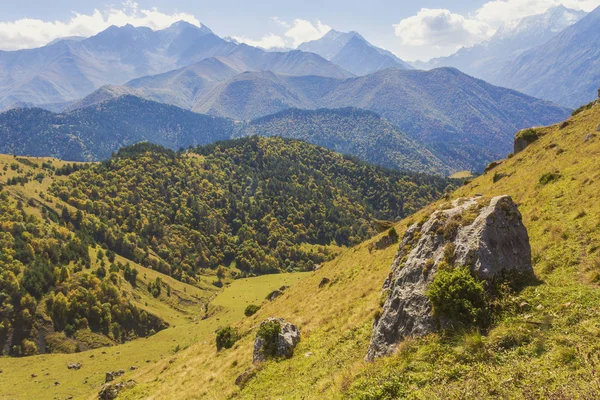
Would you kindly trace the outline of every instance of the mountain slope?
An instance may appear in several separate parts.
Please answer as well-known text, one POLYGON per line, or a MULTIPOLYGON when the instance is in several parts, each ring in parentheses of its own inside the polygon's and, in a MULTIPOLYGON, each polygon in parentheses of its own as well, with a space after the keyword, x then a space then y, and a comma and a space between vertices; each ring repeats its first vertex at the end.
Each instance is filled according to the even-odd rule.
POLYGON ((296 77, 280 76, 270 73, 247 73, 220 84, 201 97, 195 111, 237 119, 252 119, 289 108, 336 108, 353 107, 374 111, 387 119, 410 137, 428 145, 437 157, 454 169, 482 169, 491 160, 505 155, 511 150, 513 133, 524 127, 551 123, 561 120, 568 115, 568 110, 514 91, 494 86, 468 76, 454 69, 439 69, 427 72, 390 69, 362 77, 339 80, 321 77, 296 77))
POLYGON ((433 173, 443 173, 448 174, 449 170, 444 166, 442 162, 427 150, 413 141, 386 120, 373 112, 356 109, 349 108, 336 110, 320 109, 315 111, 294 109, 290 109, 249 122, 242 131, 244 135, 277 136, 303 140, 330 149, 339 153, 352 155, 370 163, 390 168, 401 169, 433 173))
POLYGON ((544 13, 509 22, 501 26, 492 38, 483 43, 467 48, 463 48, 451 56, 434 59, 426 63, 417 63, 416 66, 426 69, 448 66, 456 68, 467 74, 483 79, 489 82, 503 86, 503 82, 497 80, 496 76, 501 69, 512 62, 525 51, 546 43, 566 28, 572 25, 585 16, 585 12, 566 8, 562 5, 549 9, 544 13))
MULTIPOLYGON (((600 142, 599 135, 585 136, 596 128, 600 115, 600 107, 596 106, 571 119, 567 127, 554 126, 536 130, 540 138, 528 148, 452 194, 451 199, 482 193, 486 196, 509 194, 519 206, 531 242, 535 272, 540 284, 510 295, 503 304, 498 304, 498 317, 487 332, 459 331, 405 341, 396 354, 368 364, 363 360, 368 348, 373 321, 380 309, 381 289, 397 250, 396 246, 374 251, 371 245, 380 238, 375 238, 347 251, 292 287, 285 295, 272 302, 266 302, 255 315, 235 324, 242 336, 233 349, 218 352, 210 341, 198 343, 182 353, 171 363, 166 359, 156 366, 143 368, 131 377, 139 384, 126 394, 127 398, 162 397, 185 398, 197 395, 208 398, 231 396, 238 398, 312 398, 459 398, 594 398, 598 388, 596 338, 600 296, 597 285, 600 268, 598 262, 600 237, 597 180, 600 167, 600 142), (252 368, 252 352, 258 324, 269 317, 281 317, 299 326, 302 338, 291 359, 268 362, 256 369, 252 368), (239 386, 233 382, 246 371, 250 380, 239 386), (549 172, 559 177, 550 183, 539 179, 549 172), (319 287, 323 278, 328 278, 332 284, 319 287)), ((446 203, 438 202, 396 225, 399 234, 446 203)))
POLYGON ((356 75, 365 75, 385 69, 389 68, 410 69, 409 65, 388 51, 374 46, 364 39, 361 35, 356 32, 343 33, 331 29, 326 35, 319 39, 301 44, 297 49, 318 54, 356 75))
POLYGON ((494 82, 520 90, 531 95, 550 100, 563 105, 575 108, 592 100, 597 97, 598 82, 600 78, 598 70, 598 64, 600 57, 600 33, 598 28, 600 21, 600 8, 597 8, 579 22, 567 28, 547 43, 522 54, 492 78, 494 82))
POLYGON ((122 96, 99 104, 61 114, 56 114, 40 109, 15 109, 0 114, 0 152, 34 156, 49 156, 60 157, 66 160, 89 161, 106 159, 121 147, 143 141, 148 141, 174 149, 213 142, 230 138, 234 128, 233 123, 229 120, 193 113, 176 107, 153 102, 130 96, 122 96))

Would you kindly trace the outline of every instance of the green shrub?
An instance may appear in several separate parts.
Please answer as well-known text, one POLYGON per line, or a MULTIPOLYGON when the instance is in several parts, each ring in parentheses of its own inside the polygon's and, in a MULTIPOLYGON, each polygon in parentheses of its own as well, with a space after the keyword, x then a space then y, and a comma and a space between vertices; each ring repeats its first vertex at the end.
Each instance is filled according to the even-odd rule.
POLYGON ((222 328, 217 331, 216 340, 216 345, 218 352, 222 349, 229 349, 240 339, 237 329, 230 326, 222 328))
POLYGON ((560 178, 560 174, 556 173, 545 173, 540 177, 539 182, 540 184, 545 185, 553 182, 559 179, 560 178))
POLYGON ((245 316, 249 317, 255 314, 260 308, 261 307, 253 304, 251 304, 246 307, 244 312, 245 316))
POLYGON ((265 357, 269 358, 276 357, 279 338, 279 335, 281 331, 281 326, 279 321, 273 320, 261 324, 257 333, 257 337, 261 338, 264 342, 262 349, 262 353, 265 357))
POLYGON ((534 130, 532 129, 528 129, 524 131, 518 136, 523 139, 529 143, 532 143, 536 141, 539 137, 538 133, 534 130))
POLYGON ((446 317, 458 322, 466 325, 477 324, 481 324, 484 310, 486 305, 484 288, 482 282, 473 277, 468 268, 464 267, 458 268, 439 270, 433 281, 430 285, 426 294, 434 308, 434 314, 440 317, 446 317))

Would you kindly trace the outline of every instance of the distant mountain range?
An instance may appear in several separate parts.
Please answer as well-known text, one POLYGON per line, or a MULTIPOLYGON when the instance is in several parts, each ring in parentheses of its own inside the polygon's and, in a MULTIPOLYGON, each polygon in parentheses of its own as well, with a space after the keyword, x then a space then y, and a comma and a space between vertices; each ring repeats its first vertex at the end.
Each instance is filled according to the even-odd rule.
POLYGON ((598 8, 575 24, 565 29, 543 45, 530 49, 519 56, 511 63, 506 65, 492 80, 507 87, 511 87, 537 97, 544 98, 569 107, 576 108, 597 98, 597 91, 600 86, 600 8, 598 8))
POLYGON ((417 68, 429 69, 441 67, 454 67, 468 74, 502 86, 502 82, 496 79, 499 72, 505 66, 511 63, 523 52, 547 42, 566 28, 572 25, 585 16, 586 12, 569 9, 563 6, 557 6, 541 14, 527 17, 509 22, 500 27, 493 37, 486 41, 468 48, 463 48, 451 56, 434 59, 425 63, 413 63, 417 68))
POLYGON ((445 68, 428 71, 389 69, 365 76, 345 79, 316 76, 291 76, 262 71, 243 73, 221 82, 215 82, 233 71, 228 69, 216 79, 212 79, 211 70, 219 60, 204 60, 201 64, 177 72, 134 81, 121 88, 105 88, 83 101, 85 105, 93 104, 95 97, 103 101, 108 97, 127 93, 181 106, 196 112, 243 121, 251 120, 291 108, 306 109, 328 108, 333 109, 351 107, 373 111, 384 117, 414 140, 426 145, 447 165, 454 169, 482 169, 489 161, 506 155, 511 150, 514 132, 529 126, 554 123, 568 116, 568 110, 514 91, 494 86, 464 74, 455 69, 445 68))
POLYGON ((198 27, 185 22, 179 22, 166 29, 154 31, 149 28, 128 25, 121 27, 113 26, 88 39, 71 39, 59 40, 41 48, 15 51, 0 51, 0 109, 10 108, 14 103, 25 103, 39 105, 70 102, 83 97, 104 85, 121 85, 132 79, 161 73, 188 66, 211 57, 224 57, 225 63, 238 71, 269 70, 285 74, 306 75, 315 74, 340 78, 352 76, 348 71, 317 55, 299 51, 285 52, 269 52, 243 44, 237 44, 220 38, 205 26, 198 27))
POLYGON ((337 65, 354 74, 360 76, 370 74, 381 70, 390 68, 411 69, 411 66, 397 57, 392 53, 388 51, 377 47, 371 44, 358 33, 353 31, 348 33, 339 32, 331 29, 326 35, 319 39, 301 44, 297 49, 318 54, 337 65))
POLYGON ((462 49, 451 56, 432 60, 426 63, 414 63, 415 67, 428 69, 443 66, 455 67, 466 73, 483 79, 493 84, 514 89, 538 98, 545 99, 570 108, 576 108, 591 101, 597 97, 597 90, 600 84, 600 7, 590 13, 569 9, 563 6, 550 8, 546 13, 525 18, 503 26, 489 41, 472 47, 462 49))
POLYGON ((386 120, 373 112, 355 109, 306 111, 302 110, 289 110, 247 123, 238 123, 229 119, 199 114, 176 107, 151 101, 128 95, 122 96, 59 114, 36 108, 14 109, 0 114, 0 153, 34 156, 51 156, 71 161, 94 161, 107 159, 120 148, 143 141, 148 141, 174 150, 247 136, 279 136, 302 140, 385 167, 438 174, 448 174, 451 170, 426 149, 409 138, 386 120))

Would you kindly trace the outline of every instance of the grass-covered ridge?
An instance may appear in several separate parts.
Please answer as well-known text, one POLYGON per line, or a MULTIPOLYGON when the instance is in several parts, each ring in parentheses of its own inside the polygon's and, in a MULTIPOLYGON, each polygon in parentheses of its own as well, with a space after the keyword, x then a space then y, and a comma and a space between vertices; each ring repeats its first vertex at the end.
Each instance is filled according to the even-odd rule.
POLYGON ((114 158, 74 174, 52 187, 52 193, 84 214, 78 228, 110 249, 137 262, 188 283, 194 282, 199 272, 208 268, 247 275, 286 271, 311 270, 315 265, 331 258, 335 247, 354 245, 377 233, 378 220, 394 220, 409 214, 442 195, 450 183, 444 178, 394 171, 372 166, 304 142, 277 138, 253 137, 199 147, 185 153, 178 153, 148 144, 140 144, 120 150, 114 158))
MULTIPOLYGON (((508 194, 517 202, 530 236, 535 274, 542 282, 506 297, 502 310, 489 331, 439 334, 403 343, 395 355, 370 363, 363 362, 369 342, 373 318, 380 306, 381 287, 397 249, 393 247, 375 251, 371 245, 377 238, 350 249, 296 285, 282 296, 236 326, 243 337, 233 348, 217 354, 214 347, 192 346, 190 352, 170 366, 157 383, 151 371, 139 371, 137 387, 123 398, 142 398, 150 393, 156 396, 222 398, 235 393, 235 398, 359 398, 368 399, 399 398, 594 398, 600 383, 597 375, 597 338, 600 331, 600 295, 597 284, 600 273, 600 212, 597 185, 600 178, 600 139, 595 132, 600 120, 600 107, 594 107, 573 117, 568 125, 537 128, 541 136, 526 149, 454 193, 450 198, 469 197, 479 193, 489 196, 508 194), (283 318, 298 325, 303 334, 292 360, 265 363, 242 389, 232 383, 250 365, 253 340, 257 324, 269 316, 283 318), (559 173, 560 178, 548 184, 540 184, 540 177, 547 173, 559 173), (321 289, 319 284, 325 276, 332 282, 321 289), (501 180, 493 180, 496 173, 504 174, 501 180)), ((433 205, 395 226, 401 236, 408 225, 430 214, 439 204, 433 205)))

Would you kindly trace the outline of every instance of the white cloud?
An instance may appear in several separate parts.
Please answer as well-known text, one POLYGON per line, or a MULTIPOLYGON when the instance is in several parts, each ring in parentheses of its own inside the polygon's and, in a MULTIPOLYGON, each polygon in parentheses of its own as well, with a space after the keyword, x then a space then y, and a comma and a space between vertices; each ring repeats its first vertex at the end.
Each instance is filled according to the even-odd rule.
POLYGON ((434 57, 450 55, 461 47, 468 47, 486 40, 491 37, 502 24, 512 23, 524 17, 544 13, 550 8, 562 5, 566 7, 578 10, 591 11, 600 5, 600 0, 489 0, 471 14, 458 14, 446 9, 431 9, 423 8, 415 15, 402 20, 397 24, 393 25, 394 32, 400 40, 393 45, 398 55, 407 59, 427 59, 434 57))
POLYGON ((247 38, 243 36, 235 36, 232 38, 239 42, 248 44, 249 45, 266 49, 281 48, 286 47, 286 43, 285 39, 280 36, 271 33, 266 35, 260 40, 254 40, 247 38))
POLYGON ((292 24, 277 17, 273 17, 272 20, 279 28, 285 30, 282 36, 271 33, 258 40, 254 40, 243 36, 239 37, 234 37, 235 40, 251 45, 261 47, 266 49, 290 47, 294 48, 305 42, 318 39, 322 37, 331 30, 331 27, 317 20, 315 24, 307 20, 299 19, 295 19, 292 24))
POLYGON ((550 8, 562 5, 566 7, 578 10, 591 11, 600 5, 600 0, 493 0, 484 4, 475 12, 475 16, 478 20, 483 21, 497 28, 501 24, 517 19, 542 13, 550 8))
POLYGON ((400 39, 402 44, 416 46, 459 47, 465 45, 472 45, 488 38, 493 34, 494 30, 486 23, 475 19, 467 18, 461 15, 452 13, 448 10, 444 9, 432 9, 422 8, 416 16, 410 17, 403 20, 394 26, 394 32, 400 39))
POLYGON ((321 21, 317 21, 316 25, 313 25, 310 21, 299 19, 295 19, 293 25, 285 32, 285 36, 291 40, 294 47, 296 47, 302 43, 309 41, 318 39, 322 37, 331 30, 331 27, 322 23, 321 21))
POLYGON ((200 23, 192 14, 182 13, 165 14, 155 8, 149 9, 140 9, 137 3, 129 0, 123 4, 122 8, 110 8, 105 11, 96 10, 91 14, 81 14, 74 12, 72 18, 67 21, 46 21, 26 18, 8 22, 0 22, 0 50, 12 50, 42 46, 55 39, 72 36, 91 36, 113 25, 122 26, 129 23, 135 26, 145 26, 155 29, 163 29, 180 20, 184 20, 200 27, 200 23))

